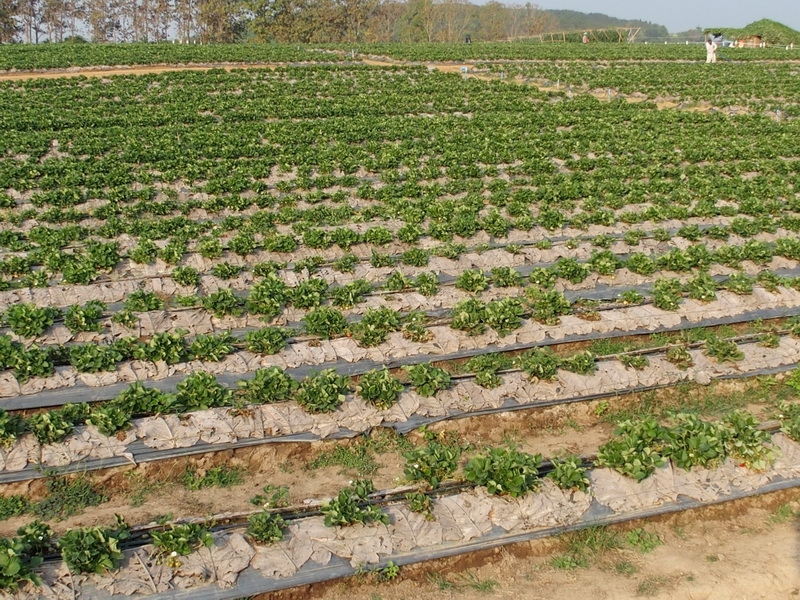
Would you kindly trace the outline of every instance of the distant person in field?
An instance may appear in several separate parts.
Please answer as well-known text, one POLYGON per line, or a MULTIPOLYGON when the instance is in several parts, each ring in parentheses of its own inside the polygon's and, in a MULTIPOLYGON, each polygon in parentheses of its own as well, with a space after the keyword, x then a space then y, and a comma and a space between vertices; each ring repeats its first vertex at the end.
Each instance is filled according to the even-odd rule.
POLYGON ((584 31, 582 39, 582 43, 586 44, 587 43, 589 42, 589 38, 587 33, 585 32, 584 31))
POLYGON ((717 58, 716 54, 717 46, 713 39, 709 37, 706 41, 706 45, 707 55, 706 63, 715 63, 717 58))

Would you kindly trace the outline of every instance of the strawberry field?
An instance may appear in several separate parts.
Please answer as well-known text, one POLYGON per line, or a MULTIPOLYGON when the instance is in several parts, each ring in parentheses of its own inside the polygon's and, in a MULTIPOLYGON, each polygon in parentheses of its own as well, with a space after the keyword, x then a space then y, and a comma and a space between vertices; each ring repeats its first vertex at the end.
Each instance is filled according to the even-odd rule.
POLYGON ((362 47, 86 45, 58 54, 51 48, 1 47, 0 67, 18 70, 109 65, 211 63, 206 70, 0 80, 0 465, 3 590, 18 597, 105 598, 135 594, 158 597, 233 598, 369 571, 393 580, 403 564, 609 523, 796 486, 800 480, 800 376, 794 372, 800 357, 800 66, 791 50, 737 50, 728 64, 700 64, 694 47, 479 45, 362 47), (581 418, 592 433, 568 442, 542 423, 581 418), (86 500, 72 512, 52 509, 74 495, 86 500), (381 59, 385 67, 361 63, 363 56, 381 59))

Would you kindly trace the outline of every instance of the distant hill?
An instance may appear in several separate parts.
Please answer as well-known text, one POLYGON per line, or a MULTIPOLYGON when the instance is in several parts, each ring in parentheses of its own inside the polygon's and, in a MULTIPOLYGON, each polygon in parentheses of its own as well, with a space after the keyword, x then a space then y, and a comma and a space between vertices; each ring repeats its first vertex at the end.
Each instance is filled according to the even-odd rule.
POLYGON ((706 28, 703 32, 716 34, 720 33, 727 39, 735 40, 747 38, 753 36, 759 36, 765 42, 770 45, 784 45, 793 44, 800 45, 800 32, 797 31, 781 23, 767 19, 762 19, 739 29, 733 28, 706 28))
POLYGON ((572 31, 582 29, 607 29, 619 27, 640 27, 641 31, 636 39, 668 38, 669 34, 666 27, 645 21, 620 19, 599 13, 585 13, 568 10, 546 10, 545 12, 552 16, 555 22, 552 31, 572 31))

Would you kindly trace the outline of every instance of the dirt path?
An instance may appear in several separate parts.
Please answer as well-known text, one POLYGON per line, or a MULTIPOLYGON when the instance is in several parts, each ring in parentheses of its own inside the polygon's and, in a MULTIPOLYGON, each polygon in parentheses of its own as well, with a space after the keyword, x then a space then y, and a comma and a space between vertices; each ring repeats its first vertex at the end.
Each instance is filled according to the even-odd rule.
POLYGON ((800 489, 675 515, 652 522, 638 522, 613 532, 617 540, 624 539, 628 529, 639 527, 658 535, 663 544, 647 554, 628 547, 586 554, 588 566, 568 570, 556 568, 552 561, 568 552, 565 540, 546 540, 505 548, 482 557, 470 556, 405 568, 398 582, 375 584, 368 575, 333 584, 324 589, 312 590, 308 597, 336 600, 343 598, 379 600, 477 600, 496 599, 545 600, 572 600, 580 598, 625 600, 644 597, 675 600, 789 599, 800 595, 800 489))

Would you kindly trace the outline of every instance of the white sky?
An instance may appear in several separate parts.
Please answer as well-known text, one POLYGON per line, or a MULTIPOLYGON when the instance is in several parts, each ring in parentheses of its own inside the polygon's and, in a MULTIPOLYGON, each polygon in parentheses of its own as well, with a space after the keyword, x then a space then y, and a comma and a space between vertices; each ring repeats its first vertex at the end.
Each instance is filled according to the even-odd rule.
MULTIPOLYGON (((751 22, 766 18, 780 22, 800 31, 800 0, 769 0, 759 1, 729 0, 539 0, 534 3, 545 9, 559 9, 601 13, 623 19, 639 19, 663 25, 671 32, 683 31, 697 27, 743 27, 751 22)), ((523 3, 518 1, 508 3, 523 3)))

